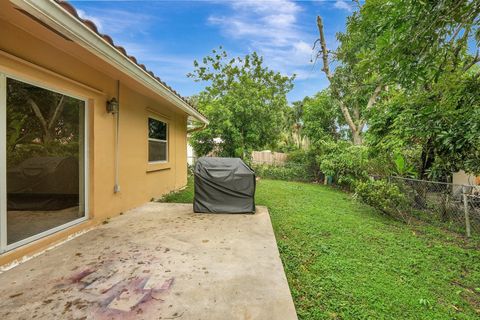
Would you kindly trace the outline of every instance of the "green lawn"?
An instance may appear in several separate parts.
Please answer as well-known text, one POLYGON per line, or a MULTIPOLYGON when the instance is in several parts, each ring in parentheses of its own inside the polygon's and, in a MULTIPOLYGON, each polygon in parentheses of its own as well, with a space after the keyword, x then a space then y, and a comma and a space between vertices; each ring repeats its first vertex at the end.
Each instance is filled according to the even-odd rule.
MULTIPOLYGON (((427 225, 408 226, 383 216, 373 209, 354 200, 347 194, 321 185, 280 181, 262 180, 257 184, 256 203, 269 208, 281 256, 297 310, 300 319, 480 319, 480 244, 472 240, 468 242, 455 235, 427 225)), ((193 197, 191 182, 185 191, 167 196, 165 202, 191 202, 193 197)))

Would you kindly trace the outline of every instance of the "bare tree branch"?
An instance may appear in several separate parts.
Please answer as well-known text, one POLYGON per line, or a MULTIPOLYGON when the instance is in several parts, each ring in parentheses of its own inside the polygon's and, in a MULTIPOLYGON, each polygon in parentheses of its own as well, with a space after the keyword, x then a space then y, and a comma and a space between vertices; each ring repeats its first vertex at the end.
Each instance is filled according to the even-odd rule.
POLYGON ((353 120, 348 109, 344 104, 337 89, 333 83, 333 76, 330 71, 329 66, 328 51, 325 38, 322 18, 319 16, 317 16, 317 24, 319 32, 320 37, 321 53, 323 65, 322 71, 326 74, 328 80, 329 80, 332 93, 336 97, 343 115, 347 124, 354 134, 356 133, 358 129, 353 120))
MULTIPOLYGON (((369 110, 375 105, 378 95, 380 94, 383 89, 388 90, 388 86, 378 85, 370 97, 367 104, 366 109, 369 110)), ((358 130, 361 132, 363 129, 366 123, 367 122, 363 119, 360 119, 360 117, 357 118, 359 118, 358 125, 358 130)))
POLYGON ((317 16, 317 24, 319 32, 320 37, 320 41, 322 56, 323 66, 322 70, 326 75, 329 81, 332 82, 332 77, 334 76, 330 73, 328 55, 328 51, 325 38, 323 24, 322 18, 319 16, 317 16))

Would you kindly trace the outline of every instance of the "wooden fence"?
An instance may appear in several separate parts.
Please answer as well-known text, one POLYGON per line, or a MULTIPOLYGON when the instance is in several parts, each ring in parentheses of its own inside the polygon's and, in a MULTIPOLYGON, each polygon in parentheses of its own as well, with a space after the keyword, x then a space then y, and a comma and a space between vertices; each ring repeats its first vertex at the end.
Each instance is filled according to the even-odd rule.
POLYGON ((252 163, 257 164, 281 165, 284 165, 287 159, 287 154, 283 153, 267 151, 253 151, 252 154, 252 163))

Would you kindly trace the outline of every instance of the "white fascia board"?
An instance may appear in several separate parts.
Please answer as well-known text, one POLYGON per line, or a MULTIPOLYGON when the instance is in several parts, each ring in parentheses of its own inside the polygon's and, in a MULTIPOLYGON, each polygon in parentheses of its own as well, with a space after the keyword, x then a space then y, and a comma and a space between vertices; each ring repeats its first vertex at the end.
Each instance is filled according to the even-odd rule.
POLYGON ((206 124, 209 123, 208 119, 159 82, 147 72, 136 64, 76 18, 64 10, 60 5, 53 1, 47 0, 9 0, 16 6, 24 10, 35 17, 69 38, 76 43, 122 72, 131 77, 146 87, 162 96, 177 107, 198 120, 206 124))

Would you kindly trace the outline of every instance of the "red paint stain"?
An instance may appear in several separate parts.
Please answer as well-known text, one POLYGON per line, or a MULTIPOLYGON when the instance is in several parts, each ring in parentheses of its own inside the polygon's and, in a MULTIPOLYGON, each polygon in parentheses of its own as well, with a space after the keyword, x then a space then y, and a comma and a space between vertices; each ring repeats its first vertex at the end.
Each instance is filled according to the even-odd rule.
POLYGON ((99 303, 99 307, 95 313, 95 319, 122 319, 124 320, 137 319, 138 315, 145 312, 155 304, 164 301, 161 297, 168 293, 168 292, 172 287, 174 282, 174 278, 167 279, 161 284, 150 289, 146 289, 144 288, 150 277, 135 277, 130 280, 124 280, 119 282, 103 292, 104 296, 102 300, 99 303), (111 308, 108 306, 124 292, 133 292, 137 294, 143 294, 142 298, 127 311, 111 308))
POLYGON ((81 282, 82 279, 91 274, 95 272, 96 270, 92 268, 88 268, 86 269, 73 275, 69 278, 68 279, 70 283, 77 283, 81 282))

